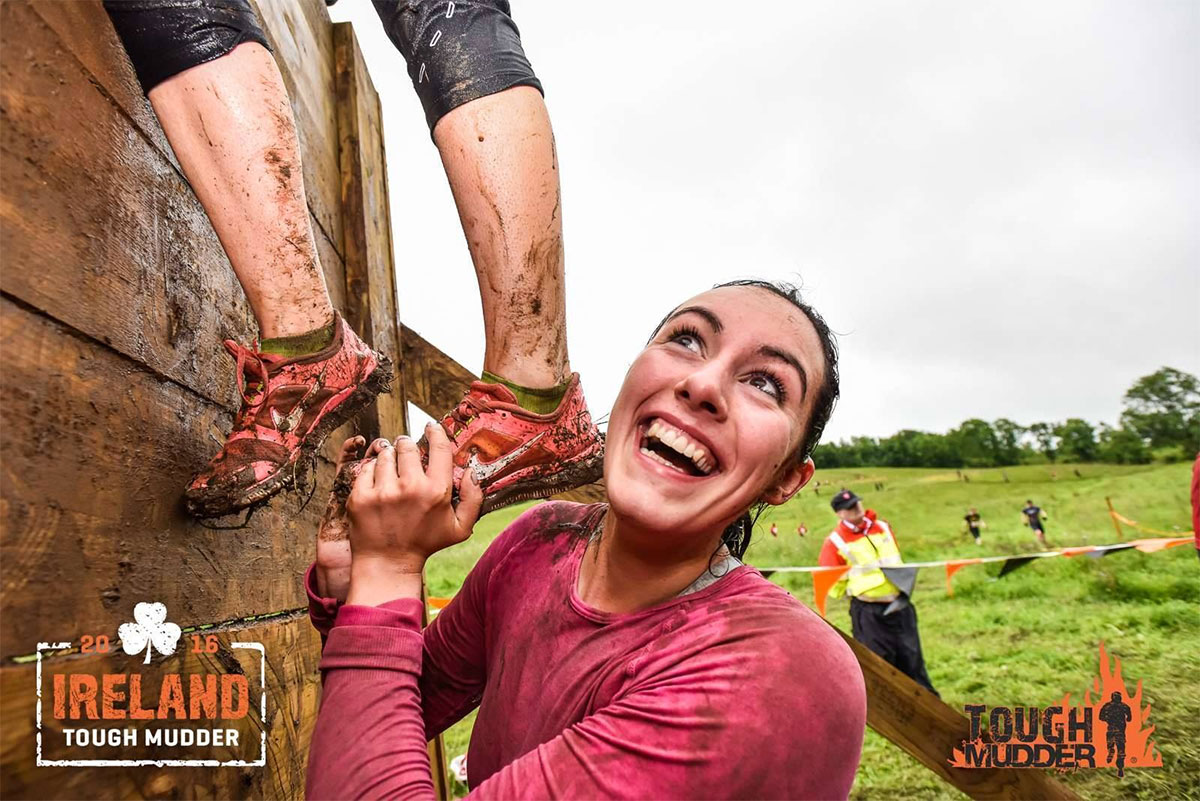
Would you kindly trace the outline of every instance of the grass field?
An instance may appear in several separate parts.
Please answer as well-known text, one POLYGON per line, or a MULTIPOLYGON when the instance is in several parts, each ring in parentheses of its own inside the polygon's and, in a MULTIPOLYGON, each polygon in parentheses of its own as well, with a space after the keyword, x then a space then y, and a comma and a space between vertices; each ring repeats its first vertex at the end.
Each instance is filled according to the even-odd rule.
MULTIPOLYGON (((1200 799, 1200 565, 1192 546, 1151 554, 1125 550, 1104 558, 1042 559, 996 581, 996 566, 968 566, 954 576, 955 597, 947 597, 941 568, 922 570, 914 594, 929 673, 944 700, 958 710, 966 703, 1042 706, 1060 700, 1067 690, 1078 697, 1097 673, 1099 641, 1122 660, 1125 679, 1142 680, 1165 767, 1128 771, 1122 781, 1111 771, 1082 771, 1061 776, 1085 799, 1200 799)), ((1040 550, 1018 513, 1028 497, 1048 512, 1047 535, 1051 546, 1118 542, 1105 502, 1107 495, 1119 512, 1147 526, 1168 531, 1189 529, 1188 494, 1190 464, 1168 465, 1045 465, 964 471, 966 482, 953 471, 854 468, 819 472, 820 495, 809 489, 761 518, 745 561, 758 567, 815 564, 823 537, 836 522, 827 502, 831 492, 844 485, 856 491, 893 526, 906 561, 1023 553, 1040 550), (988 524, 980 547, 961 529, 966 507, 976 506, 988 524), (804 539, 795 534, 800 521, 810 530, 804 539), (772 521, 779 525, 778 539, 767 533, 772 521)), ((869 730, 852 798, 927 799, 966 798, 881 737, 869 730)), ((470 541, 435 556, 428 568, 431 595, 450 596, 490 541, 524 506, 486 517, 470 541)), ((778 574, 772 579, 811 606, 811 583, 807 575, 778 574)), ((449 756, 466 751, 473 714, 445 734, 449 756)), ((849 631, 848 602, 831 599, 827 613, 831 622, 849 631)), ((1125 539, 1145 536, 1126 529, 1125 539)))

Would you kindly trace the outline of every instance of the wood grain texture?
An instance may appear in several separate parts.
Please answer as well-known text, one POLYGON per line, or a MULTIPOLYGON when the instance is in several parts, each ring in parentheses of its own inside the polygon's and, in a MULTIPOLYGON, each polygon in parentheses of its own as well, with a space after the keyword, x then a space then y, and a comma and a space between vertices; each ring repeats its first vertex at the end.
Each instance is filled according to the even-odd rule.
MULTIPOLYGON (((118 646, 115 628, 105 633, 112 637, 113 652, 105 655, 74 655, 45 658, 43 665, 43 752, 46 759, 122 758, 108 748, 61 749, 63 727, 75 728, 77 721, 54 720, 50 695, 54 673, 140 673, 145 688, 159 688, 164 673, 203 674, 244 673, 250 689, 250 716, 238 721, 217 721, 204 728, 236 728, 242 741, 237 749, 193 749, 191 754, 160 748, 145 758, 175 759, 193 756, 254 761, 261 751, 261 731, 266 731, 266 767, 109 767, 103 768, 37 767, 35 758, 36 664, 9 665, 0 670, 0 691, 4 712, 4 725, 0 732, 0 760, 5 798, 74 799, 107 798, 243 798, 302 799, 309 742, 316 717, 320 688, 319 672, 320 639, 304 615, 265 620, 213 629, 221 646, 216 654, 191 653, 190 637, 185 633, 175 654, 167 657, 156 656, 150 665, 142 665, 142 655, 126 656, 118 646), (232 642, 262 642, 266 657, 266 716, 259 715, 261 679, 260 657, 256 651, 230 647, 232 642)), ((71 637, 72 621, 66 618, 48 622, 42 638, 71 637)), ((172 726, 173 721, 127 721, 132 728, 172 726)), ((157 698, 157 690, 143 705, 150 707, 157 698)), ((148 750, 139 747, 138 758, 148 750)), ((123 610, 128 618, 132 605, 123 610)))
MULTIPOLYGON (((181 505, 181 488, 217 446, 213 438, 230 426, 230 413, 127 358, 6 298, 0 300, 0 342, 5 364, 0 383, 5 435, 0 443, 0 551, 4 613, 0 620, 0 658, 28 653, 54 627, 71 626, 66 635, 114 627, 133 601, 154 600, 166 603, 180 624, 198 624, 299 607, 306 603, 299 579, 312 558, 322 495, 301 511, 301 494, 282 495, 255 515, 248 529, 214 532, 186 516, 181 505)), ((332 466, 324 467, 323 487, 332 482, 332 466)))
POLYGON ((335 67, 340 148, 346 294, 345 317, 366 342, 391 359, 397 372, 393 393, 379 396, 372 408, 364 410, 359 428, 370 436, 407 434, 407 419, 399 331, 386 170, 379 99, 369 77, 350 23, 334 25, 335 67))
POLYGON ((948 762, 954 749, 970 737, 970 721, 857 641, 830 624, 850 645, 863 672, 868 699, 867 722, 870 727, 897 745, 942 779, 974 799, 1046 799, 1078 801, 1078 795, 1043 771, 1032 769, 964 769, 951 767, 948 762))
POLYGON ((430 416, 439 419, 458 404, 469 388, 471 382, 478 380, 478 376, 452 359, 409 327, 401 326, 402 354, 405 366, 404 380, 407 399, 430 416))

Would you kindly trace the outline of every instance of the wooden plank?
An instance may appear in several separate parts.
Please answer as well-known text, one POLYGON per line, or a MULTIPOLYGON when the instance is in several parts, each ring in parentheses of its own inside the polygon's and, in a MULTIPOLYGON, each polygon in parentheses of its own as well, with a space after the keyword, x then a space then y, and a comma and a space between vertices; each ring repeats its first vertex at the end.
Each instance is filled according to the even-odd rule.
POLYGON ((334 25, 335 64, 341 165, 346 295, 345 317, 366 342, 391 359, 398 374, 392 394, 382 396, 360 416, 359 428, 370 438, 382 434, 390 437, 408 430, 398 326, 395 280, 379 98, 371 83, 350 23, 334 25))
POLYGON ((100 2, 22 2, 18 4, 27 6, 54 32, 62 43, 66 57, 78 62, 159 152, 178 166, 167 140, 137 80, 136 75, 100 2))
MULTIPOLYGON (((112 627, 129 599, 163 601, 183 623, 202 623, 302 606, 306 602, 299 579, 313 557, 314 536, 325 497, 319 494, 301 511, 303 497, 298 493, 281 496, 256 514, 249 528, 237 531, 213 531, 188 518, 181 508, 182 487, 216 447, 213 437, 230 427, 230 413, 104 347, 5 298, 0 300, 0 343, 6 363, 0 378, 0 399, 5 435, 0 444, 0 555, 5 613, 0 619, 0 656, 28 653, 52 622, 70 621, 80 631, 112 627)), ((321 466, 322 486, 332 483, 332 466, 321 466)))
MULTIPOLYGON (((400 349, 387 179, 379 99, 368 74, 350 23, 334 25, 335 77, 340 153, 346 287, 345 318, 363 339, 392 360, 397 373, 392 393, 380 397, 359 415, 358 428, 370 438, 382 434, 389 437, 409 432, 400 349)), ((435 796, 440 799, 449 798, 444 741, 440 734, 428 744, 435 796)), ((427 605, 422 603, 422 625, 428 625, 427 605)), ((422 598, 427 593, 422 579, 422 598)))
POLYGON ((1065 801, 1079 799, 1071 790, 1042 771, 1033 769, 966 769, 950 767, 948 762, 954 749, 970 738, 970 720, 946 704, 850 636, 830 624, 846 641, 853 651, 863 671, 868 699, 867 721, 869 726, 912 756, 942 779, 974 799, 1053 799, 1065 801))
POLYGON ((402 355, 405 366, 404 381, 407 398, 420 409, 436 419, 440 418, 459 403, 473 381, 478 380, 478 376, 452 359, 407 326, 401 326, 402 355))
MULTIPOLYGON (((36 664, 7 665, 0 672, 0 705, 5 723, 0 732, 0 757, 5 798, 79 799, 92 798, 302 798, 308 749, 319 700, 319 638, 304 615, 293 616, 228 626, 203 633, 216 635, 220 645, 216 654, 193 653, 189 634, 184 635, 174 656, 155 656, 150 665, 142 665, 142 655, 127 656, 120 650, 115 629, 88 631, 109 636, 115 653, 50 657, 43 659, 43 738, 45 759, 129 758, 110 749, 62 749, 62 729, 76 722, 54 720, 51 692, 54 673, 122 673, 141 674, 144 688, 159 688, 165 673, 202 674, 244 673, 250 689, 250 715, 241 721, 221 721, 212 728, 236 728, 245 747, 196 749, 181 754, 162 747, 149 758, 173 759, 182 757, 243 758, 253 762, 261 750, 261 731, 267 731, 267 755, 265 767, 109 767, 101 768, 35 766, 36 664), (266 659, 266 716, 258 715, 262 673, 258 652, 229 646, 238 641, 262 642, 266 659)), ((42 640, 73 637, 74 624, 68 617, 45 622, 42 640)), ((146 721, 151 727, 170 727, 174 721, 146 721)), ((133 605, 122 603, 121 613, 128 620, 133 605)), ((149 708, 158 697, 155 691, 143 705, 149 708)), ((142 721, 127 721, 132 729, 146 726, 142 721)), ((168 605, 168 619, 174 620, 173 611, 168 605)), ((149 749, 137 748, 139 757, 149 749)))

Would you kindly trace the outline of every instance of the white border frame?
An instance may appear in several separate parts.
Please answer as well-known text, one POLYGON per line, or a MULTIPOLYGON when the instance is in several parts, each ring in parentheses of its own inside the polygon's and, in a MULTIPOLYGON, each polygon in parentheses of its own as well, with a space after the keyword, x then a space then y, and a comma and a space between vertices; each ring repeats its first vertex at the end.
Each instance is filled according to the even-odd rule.
POLYGON ((260 758, 254 761, 232 760, 223 762, 213 759, 153 760, 122 759, 44 760, 42 754, 42 650, 57 650, 71 648, 71 642, 50 643, 38 642, 36 656, 36 767, 111 767, 126 766, 137 767, 144 766, 167 767, 266 767, 266 727, 265 647, 260 642, 233 642, 230 647, 257 650, 260 654, 261 694, 260 699, 260 717, 263 724, 260 742, 260 758))

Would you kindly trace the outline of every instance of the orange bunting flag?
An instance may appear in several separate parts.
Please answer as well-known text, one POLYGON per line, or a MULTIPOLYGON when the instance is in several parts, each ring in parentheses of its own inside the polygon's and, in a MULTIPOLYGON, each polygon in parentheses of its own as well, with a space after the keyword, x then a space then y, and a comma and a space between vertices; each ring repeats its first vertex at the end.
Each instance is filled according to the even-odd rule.
POLYGON ((1092 552, 1097 546, 1073 546, 1060 549, 1060 553, 1065 557, 1071 557, 1092 552))
POLYGON ((1159 538, 1143 539, 1132 541, 1133 546, 1138 550, 1144 553, 1151 553, 1189 543, 1193 541, 1191 537, 1183 537, 1181 538, 1171 537, 1169 538, 1159 538))
POLYGON ((947 595, 953 596, 953 592, 951 579, 954 574, 963 567, 972 564, 978 564, 982 560, 978 558, 949 561, 945 563, 946 575, 946 587, 947 595))
POLYGON ((829 591, 837 581, 849 571, 850 565, 820 570, 813 573, 814 604, 821 616, 825 617, 826 602, 829 591))

